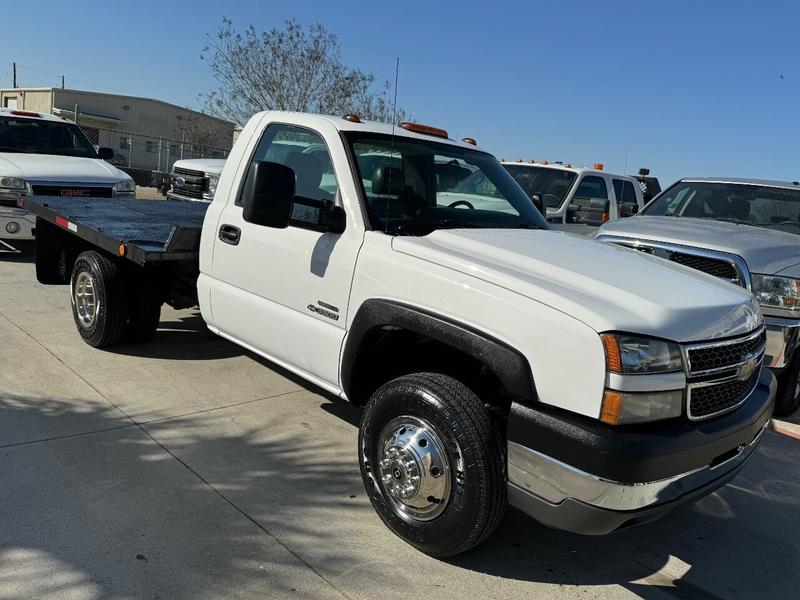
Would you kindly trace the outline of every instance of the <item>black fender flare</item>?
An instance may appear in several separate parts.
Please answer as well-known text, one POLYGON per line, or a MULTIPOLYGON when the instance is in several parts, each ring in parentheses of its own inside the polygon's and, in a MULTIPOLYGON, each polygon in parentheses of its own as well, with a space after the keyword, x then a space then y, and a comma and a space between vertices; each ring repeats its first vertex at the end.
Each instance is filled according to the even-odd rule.
POLYGON ((507 392, 524 404, 534 402, 537 397, 530 365, 522 353, 490 335, 453 320, 417 307, 386 299, 368 299, 360 306, 348 332, 342 355, 341 368, 342 387, 347 397, 352 398, 353 387, 353 375, 365 337, 377 328, 395 327, 425 336, 454 348, 480 361, 493 371, 507 392))

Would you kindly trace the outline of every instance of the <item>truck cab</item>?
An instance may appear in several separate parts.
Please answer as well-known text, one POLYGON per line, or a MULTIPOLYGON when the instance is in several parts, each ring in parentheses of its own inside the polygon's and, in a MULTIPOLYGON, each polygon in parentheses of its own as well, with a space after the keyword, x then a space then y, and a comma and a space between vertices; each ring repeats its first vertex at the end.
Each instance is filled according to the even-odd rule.
POLYGON ((607 173, 601 163, 596 163, 592 168, 574 167, 570 164, 529 161, 525 162, 520 159, 514 162, 500 161, 530 197, 537 199, 545 208, 547 221, 555 229, 591 236, 604 222, 636 214, 644 205, 643 192, 639 181, 633 177, 607 173))
POLYGON ((0 107, 0 248, 13 249, 15 243, 33 239, 35 230, 34 218, 26 211, 17 207, 19 199, 33 195, 68 197, 134 197, 135 183, 128 175, 105 161, 113 157, 113 151, 107 148, 95 149, 77 125, 54 115, 0 107))

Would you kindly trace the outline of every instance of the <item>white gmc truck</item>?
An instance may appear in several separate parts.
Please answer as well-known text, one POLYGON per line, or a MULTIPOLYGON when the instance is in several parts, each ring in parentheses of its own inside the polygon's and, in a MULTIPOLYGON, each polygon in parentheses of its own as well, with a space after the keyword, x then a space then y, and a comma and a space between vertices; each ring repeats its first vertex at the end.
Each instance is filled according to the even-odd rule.
POLYGON ((107 148, 95 149, 80 129, 73 123, 49 114, 5 108, 0 108, 0 249, 13 249, 13 243, 34 239, 34 217, 16 205, 20 198, 33 195, 72 197, 134 197, 135 183, 128 175, 102 159, 113 157, 113 152, 107 148))
POLYGON ((530 199, 494 157, 471 144, 454 141, 441 129, 410 123, 396 127, 363 121, 353 114, 344 118, 266 111, 252 117, 233 148, 211 203, 25 199, 23 204, 37 215, 37 278, 45 284, 68 284, 76 330, 89 345, 100 347, 153 336, 163 302, 179 308, 198 305, 210 330, 300 375, 310 383, 363 407, 357 451, 365 486, 376 512, 392 531, 423 552, 439 557, 455 555, 480 543, 495 529, 508 502, 549 526, 586 534, 604 534, 658 517, 674 507, 706 495, 731 479, 758 447, 773 409, 776 382, 768 369, 762 369, 765 335, 760 307, 748 291, 643 254, 550 230, 530 199))

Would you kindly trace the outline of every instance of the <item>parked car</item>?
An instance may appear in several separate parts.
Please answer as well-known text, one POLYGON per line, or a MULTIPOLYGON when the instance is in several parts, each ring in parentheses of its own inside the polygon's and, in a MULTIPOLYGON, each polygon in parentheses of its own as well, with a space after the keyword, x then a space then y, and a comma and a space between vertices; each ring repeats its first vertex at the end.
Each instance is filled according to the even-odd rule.
POLYGON ((134 197, 136 185, 128 175, 103 160, 112 157, 114 152, 107 148, 95 149, 80 129, 74 123, 49 114, 5 108, 0 108, 0 246, 12 248, 14 243, 34 239, 34 217, 25 210, 17 207, 18 199, 32 195, 69 197, 73 198, 85 196, 102 197, 134 197))
POLYGON ((610 220, 633 215, 644 206, 643 191, 638 181, 632 177, 605 172, 603 164, 597 163, 592 168, 574 167, 569 164, 517 160, 517 162, 500 161, 531 198, 542 204, 546 212, 546 218, 553 228, 588 235, 593 234, 599 226, 610 220))
POLYGON ((634 248, 713 275, 753 292, 764 314, 767 330, 767 363, 777 375, 780 385, 775 414, 788 415, 795 411, 800 403, 800 354, 796 351, 800 340, 800 183, 726 178, 691 178, 680 180, 647 205, 639 217, 605 225, 598 232, 597 239, 634 248))
POLYGON ((365 407, 359 429, 358 457, 367 494, 384 523, 406 542, 435 557, 452 556, 481 543, 498 525, 507 501, 547 525, 585 534, 602 534, 656 518, 678 505, 704 496, 732 479, 758 446, 773 409, 776 382, 768 369, 761 369, 766 334, 758 304, 746 290, 613 245, 552 231, 531 200, 493 156, 471 144, 450 140, 445 130, 415 123, 398 126, 316 115, 264 111, 252 117, 234 145, 211 203, 112 202, 27 198, 24 204, 37 214, 37 279, 45 284, 69 284, 73 317, 80 337, 96 348, 154 336, 163 301, 179 309, 197 304, 210 330, 271 360, 330 393, 365 407))
POLYGON ((219 178, 225 163, 225 159, 187 159, 175 161, 171 172, 169 188, 166 193, 167 198, 173 200, 202 201, 209 202, 213 200, 219 178))

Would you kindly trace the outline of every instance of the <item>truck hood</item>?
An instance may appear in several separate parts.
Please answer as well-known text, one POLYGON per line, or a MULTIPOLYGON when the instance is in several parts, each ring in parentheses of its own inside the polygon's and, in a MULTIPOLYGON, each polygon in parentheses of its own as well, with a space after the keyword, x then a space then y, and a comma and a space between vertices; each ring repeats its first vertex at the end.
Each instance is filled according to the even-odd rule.
POLYGON ((423 237, 395 237, 392 241, 394 250, 492 283, 558 310, 583 322, 598 332, 621 331, 666 338, 680 342, 697 341, 746 333, 757 327, 762 318, 758 305, 747 291, 703 273, 629 249, 555 231, 486 229, 482 230, 440 230, 423 237))
POLYGON ((130 179, 127 174, 106 162, 100 159, 85 158, 42 154, 0 153, 0 175, 21 177, 33 183, 38 182, 62 182, 111 184, 130 179))
POLYGON ((752 272, 757 273, 774 274, 800 263, 800 235, 753 226, 702 219, 642 215, 613 221, 603 226, 596 235, 611 234, 642 240, 651 240, 719 251, 734 254, 743 258, 752 272))
POLYGON ((225 163, 225 159, 186 159, 175 161, 173 168, 177 167, 201 171, 212 174, 220 174, 222 171, 225 163))

